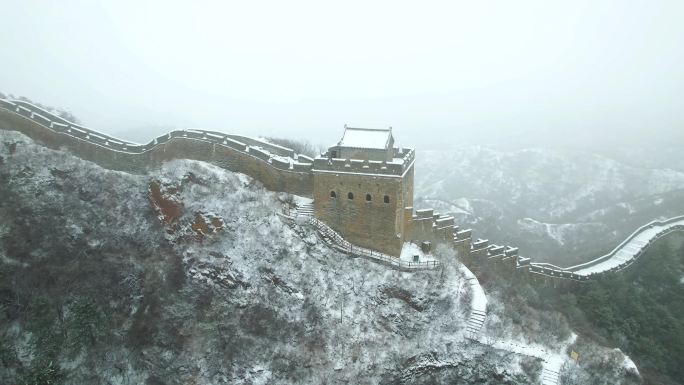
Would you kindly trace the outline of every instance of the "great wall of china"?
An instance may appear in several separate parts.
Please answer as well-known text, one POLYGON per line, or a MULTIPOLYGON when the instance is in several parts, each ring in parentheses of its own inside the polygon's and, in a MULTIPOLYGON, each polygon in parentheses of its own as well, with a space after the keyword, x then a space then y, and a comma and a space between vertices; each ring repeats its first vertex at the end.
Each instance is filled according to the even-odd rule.
POLYGON ((0 99, 0 105, 3 127, 22 132, 33 139, 51 148, 66 148, 79 157, 96 163, 108 169, 137 173, 168 160, 182 158, 205 161, 230 170, 243 173, 263 183, 269 190, 286 192, 301 195, 310 195, 313 188, 313 179, 311 174, 313 159, 297 154, 292 150, 276 145, 247 137, 194 129, 176 130, 156 138, 146 144, 131 143, 73 123, 27 102, 12 100, 0 99))
MULTIPOLYGON (((147 144, 137 144, 115 138, 73 123, 26 101, 0 99, 0 128, 18 131, 51 148, 66 148, 80 158, 95 162, 104 168, 142 174, 146 169, 168 160, 183 158, 208 162, 229 170, 243 173, 261 182, 268 190, 279 191, 312 198, 314 187, 313 178, 314 160, 284 147, 252 138, 196 129, 176 130, 156 138, 147 144)), ((609 253, 582 264, 565 268, 546 263, 537 263, 518 255, 518 248, 491 244, 486 240, 472 240, 472 230, 462 230, 453 224, 453 218, 434 213, 430 210, 418 210, 412 220, 412 226, 422 232, 428 232, 453 245, 466 263, 499 265, 517 273, 527 273, 535 280, 560 280, 585 281, 607 273, 619 271, 631 265, 657 240, 675 231, 684 231, 684 216, 649 223, 638 229, 609 253)), ((332 230, 327 231, 324 223, 316 221, 318 230, 339 250, 381 261, 391 266, 408 269, 438 267, 439 263, 430 264, 397 262, 393 264, 390 256, 353 245, 332 230)), ((392 173, 397 171, 379 164, 373 164, 373 173, 392 173)), ((372 161, 358 164, 359 169, 369 170, 372 161)), ((349 165, 333 163, 328 167, 348 169, 349 165)), ((404 155, 413 158, 412 152, 404 155)), ((389 167, 404 167, 389 164, 389 167)))

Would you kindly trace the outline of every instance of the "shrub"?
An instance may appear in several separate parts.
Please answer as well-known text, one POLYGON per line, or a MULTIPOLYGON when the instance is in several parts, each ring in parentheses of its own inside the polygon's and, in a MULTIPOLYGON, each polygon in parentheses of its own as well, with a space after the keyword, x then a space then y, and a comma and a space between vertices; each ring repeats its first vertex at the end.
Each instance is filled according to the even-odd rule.
POLYGON ((297 153, 312 157, 315 157, 319 155, 322 149, 320 146, 314 145, 307 141, 295 140, 288 139, 282 138, 278 138, 268 137, 267 141, 293 150, 297 153))
POLYGON ((27 372, 23 373, 20 376, 17 383, 20 385, 58 385, 63 383, 64 374, 59 366, 51 361, 47 362, 41 362, 31 366, 27 372))

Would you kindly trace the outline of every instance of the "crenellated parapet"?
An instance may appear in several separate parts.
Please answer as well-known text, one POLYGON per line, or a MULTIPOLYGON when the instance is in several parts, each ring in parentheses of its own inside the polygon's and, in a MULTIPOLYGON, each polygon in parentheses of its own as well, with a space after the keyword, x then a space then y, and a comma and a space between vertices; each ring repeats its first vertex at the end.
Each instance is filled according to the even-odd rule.
POLYGON ((529 258, 518 255, 518 249, 513 247, 490 244, 488 240, 478 239, 472 243, 469 252, 461 254, 467 263, 483 266, 504 266, 505 270, 499 270, 512 272, 517 271, 527 273, 526 277, 531 277, 533 281, 552 282, 559 280, 565 280, 581 282, 599 278, 607 274, 618 272, 632 265, 658 240, 674 232, 684 231, 684 216, 678 216, 670 219, 653 221, 639 228, 612 250, 608 253, 590 261, 570 267, 560 267, 553 264, 534 262, 529 258))
POLYGON ((312 171, 313 159, 300 154, 296 154, 294 150, 257 139, 244 136, 197 129, 174 130, 158 137, 146 144, 138 144, 119 139, 68 121, 48 111, 24 101, 0 99, 0 107, 13 111, 57 133, 65 134, 103 147, 118 152, 133 154, 139 154, 150 151, 162 144, 174 139, 191 139, 205 141, 224 146, 249 154, 270 163, 283 170, 291 170, 296 167, 297 171, 306 172, 312 171))
POLYGON ((436 244, 443 243, 449 244, 457 250, 460 259, 466 263, 475 266, 488 266, 500 273, 507 272, 516 272, 535 281, 566 280, 581 282, 597 278, 609 273, 618 272, 630 266, 652 245, 659 239, 671 233, 684 230, 684 215, 660 221, 654 221, 639 228, 612 251, 591 261, 564 268, 548 263, 533 262, 530 258, 520 256, 517 247, 493 244, 485 239, 473 239, 471 229, 462 230, 455 224, 452 217, 436 213, 431 209, 415 210, 410 223, 411 234, 410 238, 415 241, 429 241, 436 244))
POLYGON ((394 156, 391 161, 385 161, 362 159, 353 159, 337 158, 332 156, 332 151, 329 150, 320 156, 314 159, 313 168, 318 172, 348 173, 361 174, 369 174, 383 176, 391 176, 402 177, 413 165, 415 158, 415 150, 394 148, 393 150, 394 156))
POLYGON ((131 172, 143 172, 148 168, 170 159, 192 159, 206 161, 230 170, 244 173, 262 182, 269 189, 307 196, 311 196, 313 189, 313 158, 296 153, 291 149, 257 139, 248 137, 198 129, 175 130, 155 138, 146 144, 134 143, 111 136, 69 121, 61 117, 25 101, 0 99, 0 122, 2 128, 20 131, 33 139, 53 148, 65 147, 81 158, 95 162, 106 168, 131 172))
POLYGON ((435 243, 447 243, 455 241, 455 237, 459 228, 456 224, 453 216, 435 213, 433 209, 416 210, 411 219, 411 227, 412 231, 410 237, 415 240, 423 240, 435 243))

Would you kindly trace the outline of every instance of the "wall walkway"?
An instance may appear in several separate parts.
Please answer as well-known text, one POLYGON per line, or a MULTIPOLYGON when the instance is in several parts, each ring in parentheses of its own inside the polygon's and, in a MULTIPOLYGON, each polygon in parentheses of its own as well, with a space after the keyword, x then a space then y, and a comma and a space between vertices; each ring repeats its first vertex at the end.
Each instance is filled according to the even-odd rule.
POLYGON ((79 157, 97 163, 104 168, 142 174, 148 168, 157 166, 163 162, 172 159, 189 159, 205 161, 232 171, 244 173, 263 183, 267 189, 307 196, 311 196, 313 191, 312 159, 302 155, 295 154, 293 150, 247 137, 197 129, 176 130, 156 138, 146 144, 133 143, 110 136, 68 121, 50 112, 26 102, 17 100, 0 99, 0 128, 22 132, 34 140, 52 148, 66 148, 79 157))
POLYGON ((543 275, 548 277, 570 279, 580 281, 587 280, 601 274, 619 271, 631 265, 654 243, 659 239, 673 232, 684 231, 684 215, 661 221, 653 221, 639 228, 620 244, 610 252, 591 261, 566 268, 562 268, 548 263, 535 263, 529 262, 518 267, 528 266, 531 273, 543 275))

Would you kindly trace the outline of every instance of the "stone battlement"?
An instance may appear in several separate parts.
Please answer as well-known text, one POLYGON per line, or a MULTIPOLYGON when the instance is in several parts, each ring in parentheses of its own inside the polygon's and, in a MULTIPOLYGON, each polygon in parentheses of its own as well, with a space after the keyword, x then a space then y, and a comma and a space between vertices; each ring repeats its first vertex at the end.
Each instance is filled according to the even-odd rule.
POLYGON ((205 161, 230 170, 244 173, 262 182, 269 189, 307 196, 311 196, 313 189, 313 159, 296 153, 290 149, 253 138, 197 129, 175 130, 155 138, 146 144, 139 144, 113 137, 74 123, 24 101, 0 99, 0 128, 20 131, 35 140, 53 148, 65 147, 79 157, 97 163, 103 167, 111 169, 137 173, 144 172, 147 168, 171 159, 191 159, 205 161))
POLYGON ((24 101, 0 99, 0 106, 13 111, 46 127, 55 132, 81 139, 114 151, 131 154, 141 154, 152 150, 158 146, 176 138, 183 138, 207 141, 218 145, 230 147, 238 151, 250 154, 271 164, 275 167, 284 170, 311 171, 313 164, 313 160, 307 156, 296 154, 294 150, 253 138, 198 129, 175 130, 154 139, 146 144, 139 144, 130 142, 113 137, 68 121, 60 117, 24 101))
POLYGON ((319 172, 350 173, 361 174, 367 174, 402 177, 411 167, 415 160, 415 151, 412 149, 405 149, 393 148, 394 158, 390 161, 382 161, 362 159, 346 159, 333 157, 330 150, 318 157, 314 159, 313 169, 319 172))

